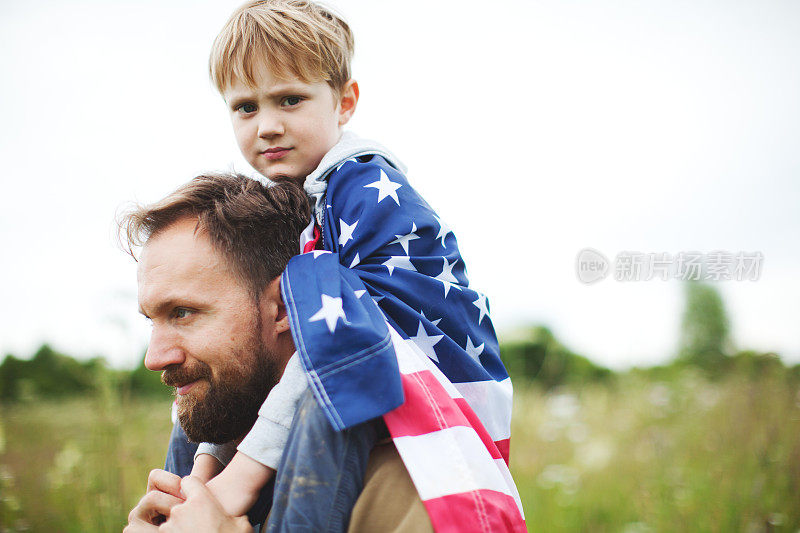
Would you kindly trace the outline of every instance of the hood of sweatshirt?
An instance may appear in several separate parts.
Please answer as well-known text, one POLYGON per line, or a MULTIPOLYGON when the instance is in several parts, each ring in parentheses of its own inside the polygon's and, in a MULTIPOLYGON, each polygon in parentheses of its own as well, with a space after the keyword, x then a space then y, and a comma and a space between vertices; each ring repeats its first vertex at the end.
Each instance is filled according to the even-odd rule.
POLYGON ((324 198, 327 187, 327 179, 330 173, 343 162, 350 159, 366 155, 380 155, 392 166, 405 174, 407 170, 406 166, 393 154, 380 144, 374 141, 360 137, 349 131, 343 133, 338 143, 327 152, 316 169, 308 175, 304 183, 304 188, 307 194, 315 200, 314 208, 316 221, 321 225, 324 208, 324 198))

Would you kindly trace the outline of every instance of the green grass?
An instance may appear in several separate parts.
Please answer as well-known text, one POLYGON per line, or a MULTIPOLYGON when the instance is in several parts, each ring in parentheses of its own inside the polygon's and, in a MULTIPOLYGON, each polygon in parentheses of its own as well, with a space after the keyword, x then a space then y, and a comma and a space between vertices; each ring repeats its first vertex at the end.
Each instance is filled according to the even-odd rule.
MULTIPOLYGON (((634 376, 622 376, 612 385, 597 385, 546 392, 516 385, 511 462, 531 531, 643 532, 648 531, 797 531, 800 527, 800 387, 781 372, 752 379, 734 375, 714 383, 689 370, 665 382, 634 376)), ((36 402, 0 407, 0 531, 104 532, 121 530, 130 509, 143 494, 148 470, 162 465, 170 427, 168 399, 121 399, 109 394, 103 399, 79 399, 61 402, 36 402)))
POLYGON ((3 407, 1 421, 4 445, 0 450, 0 531, 105 532, 122 530, 130 510, 144 493, 148 472, 153 468, 162 467, 171 425, 169 418, 169 401, 162 399, 153 400, 121 401, 107 398, 33 403, 3 407))
POLYGON ((511 468, 520 491, 531 531, 721 531, 797 531, 800 524, 800 396, 797 384, 778 375, 751 380, 737 376, 712 384, 688 370, 671 382, 654 382, 630 376, 622 377, 614 388, 597 386, 545 395, 535 390, 517 390, 512 432, 511 468))

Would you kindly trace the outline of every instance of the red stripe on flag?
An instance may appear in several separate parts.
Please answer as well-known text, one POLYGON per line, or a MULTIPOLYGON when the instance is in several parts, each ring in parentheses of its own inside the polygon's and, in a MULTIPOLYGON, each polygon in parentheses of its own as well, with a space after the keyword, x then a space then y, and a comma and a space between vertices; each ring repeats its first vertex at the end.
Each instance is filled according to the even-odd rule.
POLYGON ((496 445, 502 457, 508 466, 510 458, 510 439, 503 439, 505 440, 495 441, 495 445, 496 445))
POLYGON ((314 224, 313 233, 313 238, 306 242, 303 248, 303 253, 307 253, 315 250, 320 240, 321 232, 318 225, 314 224))
POLYGON ((476 432, 493 459, 505 459, 474 412, 463 398, 452 398, 431 372, 426 370, 400 376, 406 401, 399 407, 383 416, 392 438, 427 434, 446 428, 458 426, 472 427, 476 432))
POLYGON ((423 502, 427 510, 434 529, 437 533, 450 532, 458 533, 469 532, 527 532, 526 526, 515 500, 511 496, 491 490, 479 490, 445 496, 428 500, 423 502))
POLYGON ((408 374, 401 374, 401 380, 404 392, 405 402, 396 409, 384 415, 386 422, 393 437, 414 436, 429 433, 453 426, 469 426, 468 420, 430 371, 424 370, 408 374))
POLYGON ((472 427, 473 427, 492 456, 493 459, 503 458, 508 465, 507 455, 503 455, 497 444, 491 437, 486 430, 478 417, 474 412, 465 399, 461 398, 454 398, 455 401, 472 427))

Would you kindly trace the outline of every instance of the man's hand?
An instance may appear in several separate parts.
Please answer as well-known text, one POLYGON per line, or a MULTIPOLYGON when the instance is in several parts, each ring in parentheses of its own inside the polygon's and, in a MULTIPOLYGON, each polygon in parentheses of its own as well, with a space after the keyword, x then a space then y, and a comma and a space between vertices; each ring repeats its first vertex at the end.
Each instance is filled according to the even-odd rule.
POLYGON ((163 523, 170 515, 172 508, 184 501, 180 491, 181 477, 159 469, 151 471, 148 477, 147 492, 128 516, 129 523, 122 532, 129 533, 157 531, 159 525, 163 523))
POLYGON ((233 517, 225 513, 220 503, 200 480, 191 476, 187 476, 181 480, 180 487, 186 498, 184 502, 171 508, 168 520, 159 527, 158 531, 170 533, 252 533, 252 527, 246 517, 233 517))

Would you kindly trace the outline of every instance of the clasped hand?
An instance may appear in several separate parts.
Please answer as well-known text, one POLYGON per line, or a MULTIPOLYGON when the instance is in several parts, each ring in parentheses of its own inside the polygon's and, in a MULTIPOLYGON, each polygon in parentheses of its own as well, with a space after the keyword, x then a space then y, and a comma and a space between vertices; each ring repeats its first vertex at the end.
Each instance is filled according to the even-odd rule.
POLYGON ((233 517, 225 513, 219 502, 211 493, 202 481, 191 476, 183 478, 160 469, 149 472, 147 487, 147 492, 129 514, 128 523, 122 533, 154 532, 152 531, 167 532, 203 533, 207 532, 242 533, 250 533, 252 529, 246 517, 233 517))

